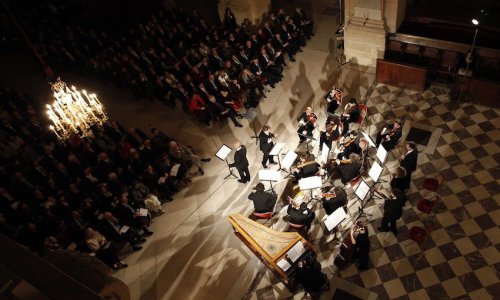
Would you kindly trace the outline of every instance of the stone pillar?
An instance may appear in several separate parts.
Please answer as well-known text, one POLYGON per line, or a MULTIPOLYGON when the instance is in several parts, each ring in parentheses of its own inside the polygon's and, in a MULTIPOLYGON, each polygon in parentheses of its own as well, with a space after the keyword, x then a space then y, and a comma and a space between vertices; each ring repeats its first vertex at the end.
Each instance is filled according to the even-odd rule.
POLYGON ((345 9, 346 23, 345 21, 344 43, 346 58, 354 58, 359 65, 375 67, 377 58, 384 58, 386 36, 388 32, 395 32, 403 20, 405 14, 406 0, 346 0, 345 9))
POLYGON ((236 18, 237 23, 241 24, 244 19, 247 18, 254 24, 260 24, 265 16, 267 15, 271 7, 271 0, 220 0, 218 6, 219 15, 222 22, 224 19, 224 13, 226 8, 230 8, 234 14, 236 18))
POLYGON ((386 31, 383 20, 383 0, 346 0, 346 12, 345 10, 346 19, 344 35, 344 40, 345 54, 348 59, 352 59, 360 65, 375 67, 377 58, 384 58, 386 31))

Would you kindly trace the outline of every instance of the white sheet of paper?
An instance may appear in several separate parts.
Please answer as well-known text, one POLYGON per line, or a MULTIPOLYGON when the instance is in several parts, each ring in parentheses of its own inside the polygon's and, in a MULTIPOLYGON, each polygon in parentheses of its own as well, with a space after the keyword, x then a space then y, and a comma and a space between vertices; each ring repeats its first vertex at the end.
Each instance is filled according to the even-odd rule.
POLYGON ((369 135, 364 132, 362 132, 363 137, 364 135, 365 141, 366 139, 371 147, 376 147, 376 145, 370 137, 369 135))
POLYGON ((364 201, 370 189, 370 188, 364 180, 361 180, 356 190, 355 191, 356 196, 361 200, 364 201))
POLYGON ((276 182, 280 180, 281 178, 281 174, 279 171, 273 170, 267 170, 263 169, 258 171, 259 180, 262 181, 272 181, 276 182))
POLYGON ((301 191, 304 190, 308 190, 312 189, 319 188, 322 186, 322 181, 320 176, 314 176, 305 178, 299 180, 299 187, 301 191))
POLYGON ((274 155, 272 156, 279 155, 280 151, 283 149, 286 144, 284 143, 276 143, 272 149, 271 150, 269 154, 270 155, 274 155))
POLYGON ((224 144, 220 148, 215 155, 218 158, 222 160, 225 160, 229 154, 232 150, 230 147, 224 144))
POLYGON ((320 156, 321 161, 325 164, 327 163, 330 150, 330 148, 324 142, 322 149, 321 158, 320 156))
POLYGON ((129 227, 125 225, 121 227, 119 232, 122 234, 122 233, 126 233, 129 229, 129 227))
POLYGON ((284 259, 279 260, 277 263, 277 264, 283 271, 287 271, 291 266, 287 260, 283 258, 284 259))
POLYGON ((288 256, 292 262, 293 262, 297 261, 302 254, 303 253, 305 252, 305 249, 301 241, 298 241, 287 253, 288 256))
POLYGON ((385 148, 380 144, 377 150, 377 154, 376 155, 379 160, 382 164, 384 163, 387 156, 387 152, 385 148))
POLYGON ((287 152, 281 163, 283 169, 290 169, 296 159, 298 155, 293 151, 291 150, 287 152))
POLYGON ((324 222, 325 225, 329 231, 330 231, 337 226, 345 219, 347 215, 343 207, 341 207, 336 210, 330 215, 327 218, 324 222))
POLYGON ((175 177, 177 176, 179 168, 180 168, 180 164, 175 164, 170 171, 170 176, 175 177))
POLYGON ((377 182, 383 170, 383 168, 377 163, 379 162, 374 162, 370 170, 368 175, 375 183, 377 182))
POLYGON ((139 212, 139 216, 143 217, 148 215, 148 210, 144 208, 141 208, 137 211, 139 212))

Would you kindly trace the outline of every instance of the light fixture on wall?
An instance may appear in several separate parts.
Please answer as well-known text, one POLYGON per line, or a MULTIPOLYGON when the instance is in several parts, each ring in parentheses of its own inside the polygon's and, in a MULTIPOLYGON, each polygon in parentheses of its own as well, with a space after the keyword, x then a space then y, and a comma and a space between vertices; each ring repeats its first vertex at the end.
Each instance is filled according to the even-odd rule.
POLYGON ((59 77, 54 83, 50 83, 55 99, 52 105, 47 104, 47 114, 52 123, 49 127, 55 134, 59 140, 66 140, 75 135, 83 136, 81 137, 92 135, 91 127, 97 125, 103 125, 108 119, 103 106, 94 93, 89 93, 84 90, 80 91, 72 85, 70 89, 59 77))

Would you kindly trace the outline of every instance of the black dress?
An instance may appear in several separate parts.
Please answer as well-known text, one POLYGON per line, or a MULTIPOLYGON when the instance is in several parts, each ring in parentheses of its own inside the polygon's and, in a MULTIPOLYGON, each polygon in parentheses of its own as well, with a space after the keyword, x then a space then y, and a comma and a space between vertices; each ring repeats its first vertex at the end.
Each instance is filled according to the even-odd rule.
POLYGON ((356 251, 358 262, 358 267, 361 269, 367 269, 368 267, 369 260, 370 242, 368 235, 368 230, 367 232, 366 228, 364 233, 360 233, 356 238, 356 251))

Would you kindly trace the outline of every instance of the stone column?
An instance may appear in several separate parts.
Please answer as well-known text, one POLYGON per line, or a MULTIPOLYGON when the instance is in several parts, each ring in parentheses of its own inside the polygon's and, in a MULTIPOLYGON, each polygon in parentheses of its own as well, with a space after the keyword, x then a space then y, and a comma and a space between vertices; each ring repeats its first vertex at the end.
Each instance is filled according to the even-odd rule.
POLYGON ((230 8, 234 14, 236 18, 237 23, 241 24, 244 19, 247 18, 254 24, 260 24, 265 16, 267 15, 271 7, 271 0, 220 0, 218 6, 219 15, 222 22, 224 19, 224 12, 226 8, 230 8))
POLYGON ((346 9, 345 13, 346 19, 344 35, 344 40, 345 54, 348 59, 352 59, 360 65, 375 67, 377 58, 384 58, 386 31, 383 19, 384 12, 383 8, 383 0, 346 0, 346 9))
POLYGON ((388 32, 396 32, 405 17, 406 0, 345 0, 345 12, 346 20, 345 24, 344 43, 346 58, 354 58, 359 65, 375 67, 377 58, 384 58, 386 36, 388 32))

